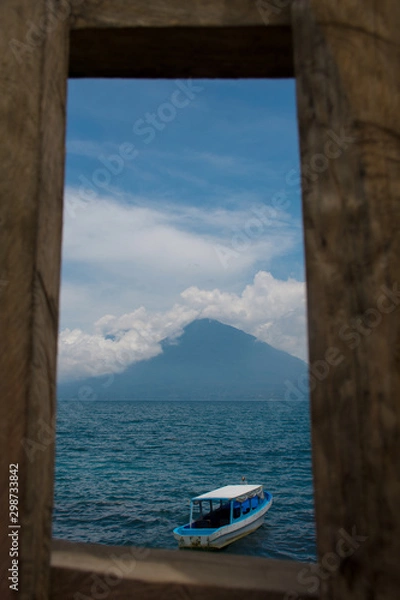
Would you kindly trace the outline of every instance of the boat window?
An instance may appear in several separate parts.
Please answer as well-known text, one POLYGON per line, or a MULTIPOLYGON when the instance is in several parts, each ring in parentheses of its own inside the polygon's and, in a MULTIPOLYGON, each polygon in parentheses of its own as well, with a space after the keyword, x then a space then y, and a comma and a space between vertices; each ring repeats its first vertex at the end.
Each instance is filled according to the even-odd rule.
POLYGON ((250 510, 250 500, 248 499, 242 503, 242 514, 247 514, 250 510))
POLYGON ((251 509, 253 510, 257 508, 259 503, 259 501, 258 496, 256 496, 251 499, 251 509))
POLYGON ((233 519, 238 519, 241 515, 241 505, 239 502, 235 501, 233 507, 233 519))
POLYGON ((193 519, 198 519, 196 518, 202 517, 203 513, 202 501, 194 501, 193 504, 192 513, 193 519))

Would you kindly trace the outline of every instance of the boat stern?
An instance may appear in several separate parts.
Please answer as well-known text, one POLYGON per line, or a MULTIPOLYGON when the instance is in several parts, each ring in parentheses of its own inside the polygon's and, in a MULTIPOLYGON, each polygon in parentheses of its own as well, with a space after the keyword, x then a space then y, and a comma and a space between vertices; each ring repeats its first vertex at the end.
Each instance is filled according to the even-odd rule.
POLYGON ((174 537, 177 541, 180 548, 195 548, 199 549, 204 548, 210 548, 210 535, 216 530, 212 529, 203 529, 201 530, 182 526, 174 529, 173 532, 174 537))

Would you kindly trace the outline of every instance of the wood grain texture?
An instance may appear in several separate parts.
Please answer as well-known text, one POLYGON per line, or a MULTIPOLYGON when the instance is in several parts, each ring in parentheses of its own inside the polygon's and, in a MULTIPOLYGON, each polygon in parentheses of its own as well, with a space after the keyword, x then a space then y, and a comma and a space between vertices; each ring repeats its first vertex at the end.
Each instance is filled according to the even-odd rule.
POLYGON ((76 29, 101 28, 167 27, 232 27, 257 26, 267 23, 272 26, 290 26, 290 6, 291 0, 236 0, 193 0, 189 3, 185 0, 104 0, 75 0, 73 11, 72 27, 76 29))
POLYGON ((71 598, 98 597, 111 597, 115 600, 125 600, 132 598, 143 600, 203 600, 205 596, 209 600, 241 600, 245 597, 250 600, 310 600, 317 597, 316 593, 311 593, 299 581, 301 572, 308 569, 308 565, 286 561, 278 561, 222 554, 185 551, 173 551, 126 547, 114 547, 53 541, 50 600, 66 600, 71 598))
POLYGON ((66 82, 68 53, 68 27, 56 1, 2 0, 0 7, 0 139, 0 222, 1 234, 0 257, 0 328, 1 334, 0 359, 1 497, 0 508, 1 528, 0 583, 2 600, 16 597, 16 592, 10 590, 7 570, 11 565, 9 554, 7 486, 9 463, 19 463, 19 599, 45 599, 48 593, 53 484, 55 388, 62 211, 66 82))
POLYGON ((400 241, 400 3, 388 1, 356 0, 335 3, 330 0, 297 0, 292 10, 303 177, 303 202, 306 254, 309 335, 312 394, 312 429, 315 493, 319 558, 326 566, 321 598, 333 600, 379 599, 397 600, 400 592, 400 476, 400 241), (353 551, 339 544, 343 530, 353 534, 353 551), (332 353, 335 348, 337 365, 323 365, 327 351, 332 353), (329 563, 333 573, 329 577, 329 563))
POLYGON ((263 25, 248 27, 130 27, 125 26, 118 27, 79 29, 71 32, 70 77, 119 77, 182 78, 194 77, 201 78, 228 78, 293 77, 292 37, 290 27, 285 25, 267 27, 263 25))

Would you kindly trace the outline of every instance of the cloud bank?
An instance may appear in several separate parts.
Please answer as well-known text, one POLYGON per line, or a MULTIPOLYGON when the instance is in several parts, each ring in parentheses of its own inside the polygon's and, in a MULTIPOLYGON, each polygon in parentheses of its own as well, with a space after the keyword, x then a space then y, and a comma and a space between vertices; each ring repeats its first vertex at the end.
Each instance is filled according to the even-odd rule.
POLYGON ((218 289, 239 294, 259 270, 270 271, 278 260, 287 263, 286 256, 301 252, 300 223, 281 208, 271 206, 249 193, 246 198, 229 195, 219 203, 206 198, 198 206, 188 205, 185 200, 155 199, 118 193, 117 197, 86 198, 78 189, 68 188, 66 192, 64 223, 63 268, 61 295, 61 307, 62 327, 77 328, 88 331, 96 321, 106 314, 120 314, 131 312, 133 307, 145 306, 152 311, 167 312, 179 300, 182 290, 196 286, 202 290, 218 289))
POLYGON ((88 333, 80 329, 64 329, 59 335, 59 380, 69 380, 121 372, 134 362, 151 358, 162 352, 160 342, 166 338, 174 338, 180 335, 184 327, 196 318, 210 318, 238 328, 275 347, 306 360, 306 332, 305 283, 291 279, 284 281, 275 278, 268 272, 259 270, 251 284, 247 285, 240 294, 222 291, 217 288, 209 290, 193 286, 187 288, 180 294, 180 301, 165 311, 150 311, 143 306, 122 316, 106 315, 96 321, 93 333, 88 333))

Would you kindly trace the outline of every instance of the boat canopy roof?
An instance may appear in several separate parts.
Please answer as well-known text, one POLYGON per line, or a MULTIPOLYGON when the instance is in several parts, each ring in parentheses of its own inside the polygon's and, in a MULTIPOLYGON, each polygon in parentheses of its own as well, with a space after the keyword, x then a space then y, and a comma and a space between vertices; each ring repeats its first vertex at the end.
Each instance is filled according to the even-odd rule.
POLYGON ((240 484, 238 485, 228 485, 203 494, 192 499, 192 501, 201 500, 210 500, 214 499, 229 500, 235 500, 243 501, 248 498, 263 493, 263 487, 259 485, 252 485, 240 484))

